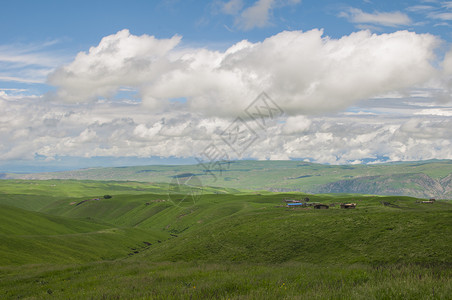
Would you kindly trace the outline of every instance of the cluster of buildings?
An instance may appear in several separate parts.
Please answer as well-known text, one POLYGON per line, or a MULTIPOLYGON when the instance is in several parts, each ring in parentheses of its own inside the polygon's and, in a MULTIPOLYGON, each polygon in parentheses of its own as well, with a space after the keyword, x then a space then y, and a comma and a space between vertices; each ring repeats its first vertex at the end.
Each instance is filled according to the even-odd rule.
MULTIPOLYGON (((301 208, 312 207, 315 209, 327 209, 331 206, 335 206, 333 205, 322 204, 318 202, 310 202, 310 199, 306 197, 302 200, 288 199, 284 199, 285 204, 286 202, 286 207, 291 208, 301 208)), ((341 203, 340 206, 343 209, 352 209, 356 208, 356 203, 341 203)))

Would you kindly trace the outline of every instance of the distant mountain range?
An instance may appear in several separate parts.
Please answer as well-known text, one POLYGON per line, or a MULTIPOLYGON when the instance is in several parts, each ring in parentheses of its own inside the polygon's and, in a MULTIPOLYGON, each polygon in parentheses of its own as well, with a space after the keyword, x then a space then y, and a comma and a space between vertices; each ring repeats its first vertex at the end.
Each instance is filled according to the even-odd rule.
POLYGON ((206 186, 228 187, 232 188, 277 191, 300 191, 310 193, 353 193, 383 195, 401 195, 427 198, 452 199, 452 160, 432 160, 428 161, 388 163, 365 165, 327 165, 295 161, 234 161, 229 163, 211 164, 211 169, 207 170, 203 165, 179 165, 175 166, 163 165, 83 169, 72 171, 28 174, 0 174, 0 178, 7 179, 60 179, 138 181, 151 182, 179 182, 184 178, 195 176, 206 186))

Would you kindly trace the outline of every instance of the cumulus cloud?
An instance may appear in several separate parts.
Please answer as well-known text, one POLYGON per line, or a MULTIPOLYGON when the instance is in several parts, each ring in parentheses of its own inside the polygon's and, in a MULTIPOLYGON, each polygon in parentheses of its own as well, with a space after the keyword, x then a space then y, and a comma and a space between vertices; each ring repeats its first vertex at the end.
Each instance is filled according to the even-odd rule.
POLYGON ((72 62, 57 69, 48 79, 58 88, 51 101, 46 97, 23 96, 19 90, 0 90, 0 109, 5 113, 0 116, 0 160, 34 158, 36 154, 50 158, 61 156, 130 156, 147 157, 152 156, 199 157, 210 144, 214 143, 228 151, 230 159, 241 158, 274 159, 303 158, 322 163, 350 163, 385 157, 391 161, 439 158, 452 158, 450 108, 446 103, 442 107, 425 105, 433 102, 431 93, 411 95, 406 90, 435 78, 441 78, 438 89, 444 90, 452 73, 452 54, 447 54, 440 68, 433 67, 436 49, 440 41, 432 35, 401 31, 388 34, 373 34, 368 31, 361 31, 336 39, 325 36, 321 30, 302 31, 285 31, 259 42, 241 41, 220 52, 204 48, 189 48, 183 45, 179 36, 162 40, 148 35, 136 36, 124 30, 105 38, 87 52, 79 53, 72 62), (266 91, 288 116, 259 130, 253 120, 246 119, 247 124, 258 132, 259 140, 244 151, 242 156, 232 153, 220 136, 235 117, 244 115, 244 110, 262 91, 266 91), (118 100, 110 98, 123 89, 138 91, 141 101, 118 100), (346 109, 354 104, 354 109, 338 114, 328 114, 346 109), (371 106, 359 100, 370 98, 371 106), (170 101, 177 98, 187 99, 179 102, 170 101))
POLYGON ((287 118, 285 125, 281 131, 285 134, 299 134, 308 131, 312 123, 309 119, 303 116, 297 116, 295 117, 291 117, 287 118))
POLYGON ((169 39, 158 39, 149 35, 135 36, 130 34, 128 30, 122 30, 115 34, 103 38, 97 47, 91 47, 88 53, 80 52, 72 63, 58 69, 49 76, 49 83, 59 87, 56 97, 72 102, 79 102, 89 100, 94 100, 100 97, 111 97, 123 86, 138 86, 156 79, 161 73, 170 70, 174 65, 169 62, 167 55, 180 41, 181 37, 175 36, 169 39))
MULTIPOLYGON (((172 111, 151 114, 139 105, 128 102, 109 102, 103 101, 81 104, 51 103, 40 97, 8 97, 9 90, 0 94, 0 109, 4 112, 0 117, 0 161, 19 159, 33 159, 37 154, 51 160, 60 156, 91 157, 95 156, 168 157, 199 157, 211 143, 228 152, 229 158, 281 159, 302 158, 317 162, 333 164, 377 160, 383 157, 391 161, 439 158, 452 158, 451 106, 425 108, 423 101, 411 99, 410 109, 400 111, 398 107, 388 108, 381 114, 378 108, 363 106, 357 110, 373 110, 375 114, 350 113, 326 114, 315 116, 289 116, 282 122, 268 123, 266 127, 261 129, 250 119, 246 123, 258 133, 259 138, 239 156, 233 152, 221 137, 221 133, 230 125, 231 119, 206 116, 191 112, 172 111)), ((376 99, 368 102, 376 104, 383 99, 376 99)))
POLYGON ((429 83, 429 85, 432 95, 438 103, 448 103, 452 101, 452 48, 445 55, 443 60, 441 63, 441 71, 439 75, 434 78, 429 83))
POLYGON ((235 117, 262 91, 269 93, 285 112, 293 115, 319 113, 343 109, 356 101, 386 93, 405 89, 424 82, 433 76, 438 71, 430 64, 435 58, 434 52, 440 41, 432 35, 401 31, 388 34, 372 34, 367 31, 361 31, 336 39, 324 36, 322 30, 300 31, 285 31, 270 37, 261 42, 252 43, 245 40, 233 45, 224 51, 215 51, 203 48, 186 48, 178 47, 181 38, 177 36, 169 39, 158 39, 149 35, 135 36, 124 30, 102 39, 99 45, 77 55, 73 62, 56 70, 49 78, 49 82, 58 87, 56 99, 77 102, 111 97, 122 87, 127 86, 139 89, 144 104, 154 112, 167 110, 173 98, 186 98, 185 110, 210 116, 235 117))
POLYGON ((368 13, 364 12, 360 9, 355 8, 351 8, 341 13, 340 16, 347 18, 350 22, 354 23, 363 24, 371 24, 385 26, 394 27, 410 25, 412 22, 408 15, 398 11, 396 12, 380 12, 368 13))

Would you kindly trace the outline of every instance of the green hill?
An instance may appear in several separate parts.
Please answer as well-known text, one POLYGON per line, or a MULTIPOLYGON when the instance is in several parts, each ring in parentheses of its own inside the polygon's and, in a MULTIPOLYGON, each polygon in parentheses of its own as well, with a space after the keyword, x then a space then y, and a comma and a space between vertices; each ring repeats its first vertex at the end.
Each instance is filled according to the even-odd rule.
POLYGON ((8 178, 37 179, 56 179, 123 180, 131 180, 147 182, 172 182, 177 175, 190 173, 196 175, 204 186, 213 186, 240 189, 266 190, 275 192, 298 191, 308 193, 357 193, 387 195, 401 195, 426 198, 452 199, 452 160, 434 160, 429 161, 392 163, 365 165, 326 165, 295 161, 236 161, 222 164, 220 169, 207 170, 201 165, 157 166, 122 167, 112 168, 95 168, 63 172, 19 175, 15 174, 8 174, 8 178))
POLYGON ((48 264, 82 262, 102 260, 110 260, 126 256, 134 248, 144 248, 148 245, 143 242, 153 243, 161 239, 166 239, 168 235, 147 230, 114 227, 110 225, 75 219, 49 215, 36 212, 32 212, 17 208, 0 204, 0 265, 17 265, 35 263, 48 264))
POLYGON ((192 201, 188 198, 179 202, 166 193, 169 185, 138 182, 106 182, 63 180, 39 181, 6 180, 0 182, 0 298, 38 298, 55 297, 60 299, 103 298, 174 299, 363 299, 447 299, 452 292, 452 256, 450 250, 452 243, 452 202, 444 200, 426 204, 415 198, 399 196, 378 196, 355 194, 323 194, 309 195, 297 192, 278 193, 241 191, 232 189, 205 187, 204 193, 192 201), (283 200, 288 198, 304 201, 307 196, 311 202, 329 204, 329 209, 319 210, 308 207, 293 209, 287 208, 283 200), (341 209, 339 203, 356 202, 356 209, 341 209))
MULTIPOLYGON (((103 199, 86 201, 88 197, 68 198, 55 201, 39 209, 46 215, 35 214, 21 210, 22 214, 29 214, 33 217, 16 217, 17 210, 11 213, 12 208, 5 209, 4 225, 9 224, 9 228, 22 228, 15 231, 4 231, 6 235, 36 234, 47 239, 54 232, 69 239, 76 232, 78 237, 97 235, 104 239, 114 229, 119 240, 123 234, 137 234, 138 244, 148 240, 139 235, 149 233, 162 239, 172 238, 163 244, 155 243, 146 251, 152 261, 181 260, 233 261, 280 262, 304 259, 307 252, 312 260, 332 263, 338 261, 350 263, 357 262, 369 263, 392 262, 445 262, 452 261, 448 248, 452 241, 445 237, 452 236, 452 206, 449 202, 438 201, 433 205, 420 204, 416 198, 387 196, 366 196, 354 194, 331 195, 327 194, 309 195, 310 201, 335 205, 326 211, 310 209, 290 210, 282 206, 284 198, 304 199, 307 195, 298 193, 280 193, 204 194, 194 203, 174 203, 164 194, 143 193, 139 194, 118 194, 109 199, 103 199), (357 210, 344 210, 337 207, 340 202, 355 202, 359 204, 357 210), (87 226, 105 226, 100 228, 86 229, 72 222, 83 220, 87 226), (50 222, 52 216, 58 216, 56 221, 50 222), (383 202, 392 204, 384 207, 383 202)), ((147 191, 144 184, 140 184, 142 190, 147 191)), ((68 181, 69 186, 75 183, 68 181)))
MULTIPOLYGON (((436 264, 452 262, 452 255, 450 250, 452 231, 452 206, 448 203, 436 203, 434 207, 414 206, 415 200, 410 198, 399 200, 389 197, 374 198, 370 197, 361 199, 356 210, 344 210, 336 207, 325 210, 288 210, 270 205, 265 205, 250 211, 242 210, 222 220, 197 229, 150 250, 145 257, 158 261, 204 261, 215 262, 228 261, 264 263, 269 262, 278 263, 292 261, 332 263, 366 263, 370 264, 393 263, 429 263, 436 264), (399 208, 381 206, 380 201, 398 203, 399 208)), ((323 203, 329 202, 326 198, 323 203)))
POLYGON ((106 229, 106 226, 101 225, 78 220, 74 220, 40 213, 32 212, 25 210, 0 204, 0 233, 4 235, 17 235, 21 236, 26 235, 58 235, 79 233, 88 232, 106 229))

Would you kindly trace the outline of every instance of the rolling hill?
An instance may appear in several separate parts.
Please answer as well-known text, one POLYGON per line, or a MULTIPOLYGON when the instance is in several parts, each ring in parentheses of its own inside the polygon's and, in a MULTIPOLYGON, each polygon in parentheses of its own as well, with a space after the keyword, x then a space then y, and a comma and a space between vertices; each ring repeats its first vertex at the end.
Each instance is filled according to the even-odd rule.
POLYGON ((174 182, 174 179, 185 174, 194 174, 201 181, 204 186, 213 186, 240 189, 266 190, 275 192, 298 191, 306 193, 355 193, 385 195, 402 195, 414 197, 448 199, 452 198, 452 160, 433 160, 431 161, 390 163, 369 165, 326 165, 295 161, 235 161, 221 165, 221 169, 205 170, 202 165, 153 166, 103 168, 94 168, 63 172, 28 174, 7 174, 3 178, 32 179, 66 179, 89 180, 127 180, 160 183, 174 182))
POLYGON ((0 296, 6 298, 105 298, 204 299, 209 298, 230 299, 310 299, 339 298, 354 299, 371 298, 411 299, 426 298, 447 298, 451 291, 451 271, 452 203, 446 199, 425 205, 417 198, 399 196, 376 196, 353 194, 323 194, 309 195, 298 192, 275 193, 205 187, 205 192, 194 201, 173 202, 167 193, 168 185, 138 182, 54 180, 0 180, 0 296), (291 209, 285 207, 283 199, 304 199, 308 196, 313 201, 331 205, 326 211, 309 208, 291 209), (352 201, 357 203, 357 209, 343 210, 337 204, 352 201))
MULTIPOLYGON (((15 199, 21 199, 28 186, 22 182, 16 184, 17 193, 4 198, 0 195, 1 228, 0 237, 6 240, 5 245, 20 245, 26 243, 40 253, 39 249, 50 248, 58 252, 66 248, 79 249, 73 253, 98 253, 90 249, 103 249, 102 244, 107 242, 110 248, 119 247, 109 257, 126 253, 129 249, 119 244, 124 243, 133 246, 151 243, 147 259, 159 261, 185 260, 277 262, 303 259, 305 253, 309 253, 310 258, 327 262, 334 261, 375 263, 380 262, 452 261, 448 249, 451 242, 444 236, 452 236, 452 205, 447 201, 438 201, 433 205, 422 205, 416 198, 388 196, 366 196, 354 194, 331 195, 327 194, 308 195, 296 192, 286 193, 265 193, 246 192, 222 194, 214 193, 205 193, 194 202, 174 203, 163 193, 165 188, 149 184, 128 182, 120 183, 99 182, 97 188, 104 192, 108 191, 113 198, 92 200, 96 182, 81 182, 86 197, 57 197, 65 194, 64 190, 74 185, 74 181, 40 181, 44 186, 57 182, 61 191, 40 189, 41 197, 48 193, 54 193, 54 201, 33 211, 13 207, 15 199), (337 204, 327 211, 311 210, 287 210, 282 203, 284 198, 303 199, 308 196, 313 203, 337 204), (358 202, 359 209, 349 211, 340 209, 337 202, 358 202), (149 193, 150 189, 161 193, 149 193), (166 243, 155 243, 167 239, 166 243), (384 202, 392 204, 385 207, 384 202), (135 190, 130 188, 135 184, 135 190)), ((23 208, 23 201, 18 201, 18 206, 23 208)))
POLYGON ((93 222, 88 219, 75 219, 28 211, 10 206, 0 204, 0 266, 9 265, 38 264, 53 264, 76 263, 103 260, 112 260, 123 257, 130 253, 132 248, 142 248, 146 246, 143 242, 154 243, 158 240, 165 239, 169 236, 156 231, 119 227, 115 227, 105 223, 93 222))

